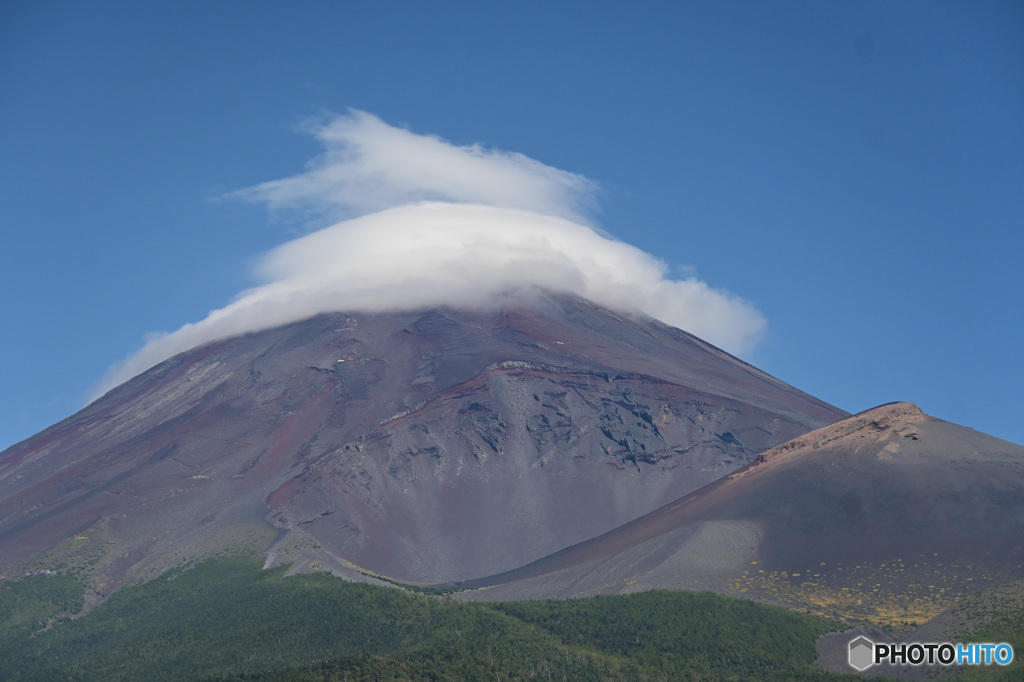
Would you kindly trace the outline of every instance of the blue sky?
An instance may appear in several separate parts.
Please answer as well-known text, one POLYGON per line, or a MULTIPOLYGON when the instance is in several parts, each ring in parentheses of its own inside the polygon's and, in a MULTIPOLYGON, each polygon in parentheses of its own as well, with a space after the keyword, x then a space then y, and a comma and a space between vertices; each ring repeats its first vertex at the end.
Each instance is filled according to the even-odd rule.
POLYGON ((1024 444, 1024 273, 1024 5, 1015 2, 375 3, 12 2, 0 6, 0 388, 0 448, 15 442, 76 411, 109 367, 141 348, 148 333, 198 321, 255 283, 254 267, 268 250, 309 232, 301 220, 225 194, 299 173, 323 148, 300 124, 358 108, 394 126, 459 144, 515 152, 599 183, 599 209, 590 219, 608 233, 666 262, 672 277, 692 276, 750 302, 768 322, 760 343, 742 357, 807 392, 854 412, 891 400, 912 400, 933 415, 1024 444))

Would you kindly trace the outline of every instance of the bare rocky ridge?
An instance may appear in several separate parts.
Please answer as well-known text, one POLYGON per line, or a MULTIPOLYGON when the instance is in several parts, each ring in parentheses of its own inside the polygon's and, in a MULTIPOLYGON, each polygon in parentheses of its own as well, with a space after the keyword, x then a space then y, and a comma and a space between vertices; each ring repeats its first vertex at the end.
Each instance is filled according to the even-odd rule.
POLYGON ((77 414, 0 454, 0 573, 32 564, 88 566, 99 594, 191 559, 242 545, 268 551, 268 560, 352 573, 352 567, 402 580, 426 582, 460 581, 506 571, 622 525, 750 463, 762 451, 847 416, 690 335, 647 318, 617 314, 576 298, 541 294, 487 313, 443 309, 410 313, 324 315, 288 326, 211 343, 176 356, 126 383, 77 414))
POLYGON ((1024 576, 1024 447, 930 417, 910 403, 895 403, 875 408, 801 436, 759 455, 749 466, 615 530, 506 573, 460 584, 466 599, 510 599, 589 596, 656 588, 707 589, 905 632, 973 594, 1024 576))

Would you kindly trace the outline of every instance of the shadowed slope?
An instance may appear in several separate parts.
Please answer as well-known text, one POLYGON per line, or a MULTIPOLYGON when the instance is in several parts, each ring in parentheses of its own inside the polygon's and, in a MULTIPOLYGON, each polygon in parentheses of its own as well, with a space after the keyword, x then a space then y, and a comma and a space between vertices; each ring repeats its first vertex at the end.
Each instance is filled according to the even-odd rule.
POLYGON ((319 560, 337 568, 339 559, 399 579, 438 582, 471 578, 512 568, 620 525, 745 465, 761 451, 845 415, 688 334, 646 318, 617 314, 576 298, 540 294, 487 313, 443 309, 411 313, 326 315, 276 329, 223 340, 180 354, 122 385, 70 418, 0 454, 0 571, 8 571, 34 556, 41 567, 62 563, 96 564, 94 583, 100 591, 241 541, 264 550, 278 533, 267 562, 319 560))
POLYGON ((1024 575, 1024 447, 927 416, 911 403, 894 403, 870 410, 802 436, 762 454, 750 466, 620 528, 507 573, 466 583, 462 587, 491 587, 471 594, 469 598, 495 599, 591 595, 661 587, 712 589, 845 617, 883 623, 922 622, 965 595, 1024 575))

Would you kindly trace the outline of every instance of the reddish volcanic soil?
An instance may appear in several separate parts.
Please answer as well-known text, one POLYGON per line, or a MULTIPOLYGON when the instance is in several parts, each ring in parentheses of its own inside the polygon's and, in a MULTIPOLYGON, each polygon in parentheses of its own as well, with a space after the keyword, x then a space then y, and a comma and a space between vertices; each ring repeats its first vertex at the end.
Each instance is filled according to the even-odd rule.
POLYGON ((1024 577, 1024 447, 927 416, 911 403, 894 403, 870 410, 797 438, 762 454, 749 466, 615 530, 506 573, 461 584, 463 588, 486 588, 465 596, 474 600, 580 596, 655 588, 710 589, 846 618, 890 626, 902 622, 921 623, 964 597, 997 584, 1024 577))
MULTIPOLYGON (((244 544, 268 551, 268 562, 322 560, 338 568, 347 561, 366 570, 410 581, 441 582, 471 579, 515 568, 629 522, 750 463, 759 453, 847 415, 681 331, 645 318, 612 313, 580 299, 550 296, 487 313, 444 309, 414 313, 326 315, 276 329, 215 342, 174 357, 108 393, 81 412, 0 454, 0 572, 11 572, 32 559, 33 565, 91 563, 95 585, 103 592, 195 557, 244 544)), ((874 519, 875 499, 863 498, 849 507, 874 519)))

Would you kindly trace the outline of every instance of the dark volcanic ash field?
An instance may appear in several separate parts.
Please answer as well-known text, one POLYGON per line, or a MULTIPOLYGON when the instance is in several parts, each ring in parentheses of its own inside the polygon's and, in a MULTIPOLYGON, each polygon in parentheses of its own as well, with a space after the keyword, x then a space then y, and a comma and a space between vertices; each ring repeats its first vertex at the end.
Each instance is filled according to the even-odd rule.
POLYGON ((869 410, 799 437, 760 455, 751 465, 624 526, 510 572, 465 583, 462 588, 485 588, 463 594, 463 598, 487 600, 591 596, 658 588, 709 589, 854 621, 894 626, 924 622, 963 599, 993 586, 1024 578, 1024 447, 925 415, 912 403, 892 403, 869 410))

